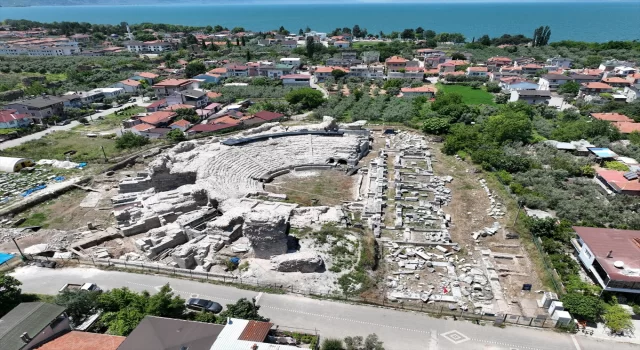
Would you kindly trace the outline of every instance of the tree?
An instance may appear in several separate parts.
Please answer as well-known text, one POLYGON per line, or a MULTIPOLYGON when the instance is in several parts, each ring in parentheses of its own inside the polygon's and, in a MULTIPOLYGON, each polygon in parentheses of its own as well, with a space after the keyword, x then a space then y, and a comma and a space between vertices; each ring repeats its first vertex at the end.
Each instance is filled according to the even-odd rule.
POLYGON ((166 138, 171 141, 174 142, 181 142, 186 140, 186 138, 182 130, 178 129, 173 129, 166 134, 166 138))
POLYGON ((489 36, 485 34, 478 40, 478 44, 479 43, 484 46, 491 46, 491 40, 489 36))
POLYGON ((230 40, 228 39, 226 39, 226 46, 229 50, 230 49, 232 48, 232 44, 230 40))
POLYGON ((490 82, 486 84, 486 88, 487 92, 494 93, 498 93, 502 91, 502 90, 498 83, 494 82, 490 82))
POLYGON ((432 30, 426 30, 425 29, 424 34, 425 39, 434 39, 436 36, 436 32, 432 30))
POLYGON ((308 36, 306 39, 306 55, 309 59, 313 59, 314 52, 315 50, 315 40, 313 36, 308 36))
POLYGON ((93 291, 79 290, 69 291, 71 290, 66 290, 56 295, 55 304, 65 307, 67 313, 70 317, 74 325, 78 325, 97 308, 99 293, 93 291))
POLYGON ((217 318, 215 314, 211 312, 208 312, 203 311, 196 313, 194 317, 194 321, 202 322, 207 323, 215 323, 217 322, 217 318))
POLYGON ((146 315, 139 309, 132 307, 127 307, 117 312, 105 314, 102 317, 101 322, 109 326, 107 333, 112 335, 125 336, 129 335, 139 324, 146 315))
POLYGON ((575 96, 579 93, 581 85, 577 82, 573 81, 570 81, 563 84, 561 84, 558 88, 558 93, 563 94, 569 94, 575 96))
POLYGON ((548 43, 550 38, 551 32, 550 27, 548 26, 541 26, 534 30, 533 41, 533 43, 532 43, 534 47, 542 46, 546 46, 548 43))
POLYGON ((200 121, 200 117, 195 110, 196 109, 190 108, 181 108, 175 110, 176 116, 176 120, 180 120, 184 119, 188 121, 193 124, 197 123, 200 121))
POLYGON ((224 30, 224 28, 223 27, 219 25, 215 25, 213 29, 214 32, 220 32, 224 30))
POLYGON ((287 35, 291 33, 287 30, 282 26, 281 26, 278 31, 278 34, 285 35, 287 35))
POLYGON ((359 25, 355 24, 352 30, 352 33, 353 37, 359 38, 363 36, 362 30, 360 29, 359 25))
POLYGON ((617 303, 617 298, 614 296, 611 304, 606 306, 606 310, 602 317, 604 320, 606 327, 610 329, 612 333, 620 333, 626 331, 632 331, 634 328, 631 315, 621 306, 617 303))
POLYGON ((336 81, 341 78, 342 78, 348 74, 343 70, 339 69, 333 69, 331 73, 332 77, 333 76, 336 81))
POLYGON ((285 95, 285 100, 291 104, 300 104, 303 109, 311 109, 315 108, 319 106, 324 102, 324 98, 323 93, 319 91, 311 88, 303 88, 297 89, 291 91, 285 95))
POLYGON ((238 46, 238 48, 241 44, 240 43, 240 39, 238 38, 236 38, 236 46, 238 46))
POLYGON ((590 295, 586 295, 582 293, 573 292, 563 295, 561 299, 565 308, 575 317, 581 320, 585 320, 593 322, 597 321, 604 310, 605 304, 598 296, 590 295))
POLYGON ((497 94, 495 98, 495 103, 498 104, 505 104, 509 102, 510 96, 511 95, 505 94, 497 94))
POLYGON ((249 300, 245 298, 241 298, 239 301, 234 304, 227 304, 225 310, 219 314, 218 319, 218 323, 225 323, 227 318, 237 318, 246 320, 265 321, 265 322, 270 320, 258 314, 260 306, 256 305, 255 299, 249 300))
POLYGON ((188 63, 185 69, 185 74, 187 78, 191 78, 197 75, 202 74, 206 72, 206 67, 202 61, 198 60, 196 60, 188 63))
POLYGON ((383 344, 378 338, 377 334, 370 334, 364 339, 360 336, 351 337, 347 337, 343 340, 346 346, 346 350, 384 350, 383 344))
POLYGON ((489 117, 484 126, 485 132, 496 142, 501 144, 511 142, 517 142, 528 143, 532 135, 533 129, 531 120, 523 113, 507 112, 503 114, 489 117))
POLYGON ((241 38, 241 44, 243 47, 246 46, 246 40, 244 36, 242 37, 241 38))
POLYGON ((242 27, 235 27, 232 29, 232 33, 237 34, 235 33, 245 32, 245 29, 242 27))
POLYGON ((413 29, 404 29, 401 34, 400 37, 403 39, 415 39, 415 33, 413 29))
POLYGON ((321 348, 321 350, 345 350, 342 340, 338 339, 337 339, 328 338, 323 341, 321 348))
POLYGON ((422 130, 426 133, 439 135, 440 134, 444 134, 448 131, 450 124, 448 118, 429 118, 424 121, 422 130))
POLYGON ((422 37, 424 35, 425 31, 422 27, 417 27, 415 30, 416 37, 417 36, 422 37))
POLYGON ((466 60, 466 56, 463 54, 459 52, 454 52, 451 59, 454 60, 466 60))
POLYGON ((304 33, 308 33, 311 32, 311 28, 308 26, 307 26, 304 31, 304 33))
POLYGON ((469 86, 473 89, 479 89, 482 85, 482 83, 478 81, 471 81, 469 84, 469 86))
POLYGON ((4 315, 10 311, 21 302, 21 289, 18 287, 22 284, 20 281, 9 275, 2 273, 0 276, 0 317, 4 316, 4 315))
POLYGON ((252 55, 251 57, 251 53, 248 49, 246 52, 246 61, 249 62, 251 61, 252 55))
POLYGON ((130 131, 125 131, 120 137, 116 138, 116 148, 120 149, 124 149, 140 147, 145 145, 149 143, 149 139, 143 136, 135 134, 130 131))
POLYGON ((167 283, 161 287, 160 291, 148 298, 145 312, 149 315, 172 318, 180 318, 186 312, 185 300, 178 296, 174 295, 169 284, 167 283))

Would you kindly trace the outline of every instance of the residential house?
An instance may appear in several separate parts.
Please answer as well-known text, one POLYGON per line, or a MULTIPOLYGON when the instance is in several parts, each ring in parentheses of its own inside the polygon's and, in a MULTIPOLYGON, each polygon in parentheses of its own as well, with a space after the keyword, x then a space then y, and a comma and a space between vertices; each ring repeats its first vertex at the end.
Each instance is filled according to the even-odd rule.
POLYGON ((227 69, 227 75, 230 77, 247 77, 249 76, 248 71, 248 66, 246 65, 233 64, 229 64, 224 67, 227 69))
POLYGON ((625 115, 618 113, 590 113, 590 116, 595 119, 608 121, 611 122, 625 122, 634 123, 633 119, 630 118, 625 115))
POLYGON ((349 70, 341 67, 329 66, 320 66, 316 67, 313 73, 315 77, 316 77, 318 82, 322 82, 326 80, 328 78, 332 76, 333 69, 334 70, 341 70, 346 73, 349 73, 349 70))
POLYGON ((510 103, 511 102, 523 101, 529 104, 548 104, 551 98, 551 92, 547 90, 513 90, 511 93, 510 103))
POLYGON ((139 81, 134 80, 130 79, 126 79, 126 80, 121 81, 112 85, 112 87, 116 88, 120 88, 124 90, 125 93, 133 94, 137 94, 140 90, 141 89, 141 85, 139 81))
POLYGON ((164 110, 167 111, 176 111, 182 109, 188 109, 195 110, 195 107, 192 105, 178 103, 176 104, 172 104, 167 106, 164 110))
POLYGON ((637 68, 628 66, 619 66, 614 68, 613 73, 617 76, 622 77, 626 77, 630 75, 636 74, 638 72, 637 68))
POLYGON ((424 68, 417 66, 407 66, 404 70, 404 72, 400 71, 396 72, 388 72, 388 78, 406 79, 423 80, 424 78, 424 68))
POLYGON ((259 350, 263 349, 282 350, 299 350, 298 346, 289 345, 273 344, 269 336, 272 331, 273 324, 268 322, 253 321, 231 318, 229 318, 213 344, 209 350, 241 350, 250 349, 259 350))
POLYGON ((559 57, 553 57, 555 58, 550 58, 546 60, 546 66, 548 67, 555 68, 568 69, 571 67, 573 60, 571 59, 559 57))
POLYGON ((602 82, 609 85, 613 87, 622 88, 630 86, 632 84, 626 79, 621 77, 617 77, 613 76, 614 77, 607 77, 602 79, 602 82))
POLYGON ((523 70, 521 66, 503 66, 499 68, 499 71, 505 73, 515 73, 519 75, 523 74, 523 70))
POLYGON ((169 128, 173 130, 174 129, 178 129, 184 132, 192 126, 194 124, 192 124, 188 121, 185 119, 181 119, 169 125, 169 128))
POLYGON ((509 77, 500 79, 499 85, 503 90, 511 92, 517 90, 537 90, 538 84, 526 80, 526 79, 518 77, 509 77))
POLYGON ((181 91, 175 91, 166 97, 168 107, 169 106, 179 104, 184 104, 192 106, 196 108, 204 108, 209 102, 207 94, 205 91, 199 90, 188 89, 181 91))
POLYGON ((305 37, 310 37, 308 36, 317 37, 322 41, 326 40, 327 36, 327 33, 321 32, 312 31, 305 33, 305 37))
POLYGON ((637 100, 640 95, 640 82, 639 84, 635 84, 624 88, 623 92, 621 93, 626 96, 626 100, 629 104, 630 103, 634 101, 637 100))
POLYGON ((271 122, 280 121, 284 119, 285 115, 278 113, 266 111, 262 111, 254 114, 255 117, 259 118, 267 122, 271 122))
POLYGON ((123 43, 129 52, 163 52, 171 50, 174 46, 169 42, 161 41, 159 40, 144 42, 132 40, 133 41, 127 41, 123 43))
POLYGON ((399 72, 405 70, 408 60, 402 57, 398 56, 393 56, 391 57, 386 59, 385 61, 385 65, 388 73, 391 72, 399 72))
POLYGON ((212 133, 225 132, 233 130, 237 127, 237 125, 233 125, 218 123, 220 124, 198 124, 187 130, 187 135, 192 135, 204 133, 212 133))
POLYGON ((163 109, 167 107, 167 103, 166 99, 161 99, 156 101, 155 101, 147 106, 145 108, 148 113, 150 113, 158 111, 163 109))
POLYGON ((268 65, 261 65, 257 67, 258 76, 263 76, 268 77, 274 79, 278 79, 284 75, 288 75, 293 74, 296 70, 296 66, 285 64, 272 64, 268 65))
POLYGON ((117 350, 118 348, 127 337, 104 334, 76 331, 71 331, 40 346, 35 350, 117 350))
POLYGON ((340 51, 341 58, 349 60, 356 60, 357 58, 357 52, 355 51, 342 51, 341 53, 340 51))
POLYGON ((581 95, 591 95, 605 93, 609 93, 613 92, 613 88, 609 85, 601 82, 590 82, 586 83, 582 83, 581 85, 580 92, 581 95))
POLYGON ((489 81, 493 82, 498 81, 499 81, 504 78, 514 78, 514 77, 518 78, 522 77, 518 73, 500 72, 490 72, 488 73, 489 81))
MULTIPOLYGON (((605 228, 584 227, 574 226, 573 228, 577 237, 571 240, 580 261, 587 272, 593 277, 605 292, 640 294, 640 262, 638 258, 640 254, 640 231, 605 228)), ((640 185, 637 178, 630 181, 621 176, 618 183, 624 184, 623 180, 635 184, 626 191, 614 183, 613 186, 623 192, 632 192, 636 194, 640 193, 640 185)), ((608 170, 602 172, 614 172, 608 170)), ((600 171, 597 177, 600 178, 600 171)))
POLYGON ((593 69, 583 68, 585 69, 573 70, 571 71, 577 74, 592 76, 596 77, 600 80, 603 76, 604 71, 603 71, 599 69, 593 69))
POLYGON ((192 77, 192 80, 197 80, 204 83, 208 83, 219 84, 222 80, 222 79, 221 75, 212 74, 206 73, 192 77))
POLYGON ((281 47, 289 49, 293 49, 297 48, 298 44, 299 43, 295 40, 285 40, 281 42, 280 41, 280 46, 283 46, 281 47))
POLYGON ((512 61, 510 58, 506 57, 495 56, 497 57, 492 57, 487 60, 487 67, 488 67, 490 71, 495 71, 500 70, 501 67, 506 66, 512 65, 512 61))
POLYGON ((146 137, 150 139, 156 139, 165 138, 167 133, 168 133, 173 129, 164 127, 162 128, 154 128, 146 130, 140 133, 140 135, 146 137))
POLYGON ((447 54, 443 51, 434 49, 426 48, 424 49, 418 49, 417 52, 418 56, 423 57, 424 59, 428 58, 437 57, 443 57, 447 54))
POLYGON ((380 53, 379 51, 366 51, 361 53, 361 55, 362 63, 369 64, 375 63, 379 63, 380 53))
POLYGON ((433 98, 435 97, 436 89, 432 87, 428 86, 423 86, 414 88, 408 87, 401 88, 401 92, 400 96, 403 97, 409 98, 421 96, 424 96, 428 98, 433 98))
POLYGON ((228 71, 227 68, 223 67, 219 67, 210 70, 205 74, 212 76, 216 76, 220 78, 221 79, 223 79, 230 76, 228 71))
POLYGON ((488 71, 488 67, 475 66, 473 67, 468 67, 466 71, 466 75, 470 77, 487 77, 488 71))
POLYGON ((615 60, 608 60, 602 63, 598 68, 599 69, 608 72, 614 71, 617 67, 634 67, 634 64, 630 62, 615 60))
POLYGON ((370 79, 381 79, 385 77, 384 70, 384 66, 380 65, 357 65, 349 67, 349 77, 356 77, 370 79))
POLYGON ((155 84, 152 87, 155 93, 156 97, 160 98, 164 98, 174 92, 179 91, 183 91, 191 88, 193 83, 191 80, 179 79, 167 79, 155 84))
POLYGON ((64 307, 54 304, 38 302, 29 302, 20 304, 0 318, 0 349, 5 350, 29 350, 34 349, 50 340, 55 338, 71 330, 70 322, 64 307))
POLYGON ((594 76, 578 74, 569 75, 559 74, 547 74, 542 76, 539 80, 538 84, 540 90, 549 90, 553 91, 557 90, 559 86, 568 82, 574 82, 583 83, 596 82, 601 80, 594 76))
MULTIPOLYGON (((437 66, 440 72, 441 73, 450 73, 455 72, 457 67, 464 66, 469 64, 469 62, 465 60, 449 60, 437 66)), ((463 75, 466 72, 462 72, 463 75)))
POLYGON ((26 127, 32 124, 33 122, 29 114, 20 114, 15 110, 11 109, 9 110, 0 110, 0 129, 19 128, 26 127))
POLYGON ((81 108, 83 105, 81 96, 74 93, 70 93, 63 95, 59 97, 63 100, 63 107, 66 108, 81 108))
POLYGON ((30 115, 33 121, 38 124, 43 124, 45 119, 55 116, 60 116, 64 114, 64 100, 58 97, 45 95, 46 96, 40 96, 33 98, 29 98, 10 102, 5 105, 6 110, 7 109, 15 110, 17 114, 26 114, 30 115))
POLYGON ((137 124, 132 124, 129 131, 137 135, 143 136, 147 134, 145 133, 150 130, 156 128, 153 125, 145 123, 139 123, 137 124))
POLYGON ((300 67, 302 62, 300 58, 286 57, 287 58, 282 58, 280 59, 280 63, 286 65, 290 65, 296 67, 300 67))
POLYGON ((636 123, 632 121, 630 122, 626 122, 622 121, 620 122, 613 122, 613 126, 617 128, 622 134, 629 134, 633 132, 640 132, 640 123, 636 123))
POLYGON ((84 44, 91 42, 91 35, 85 34, 75 34, 69 37, 69 39, 71 39, 73 41, 84 44))
POLYGON ((528 63, 530 64, 525 64, 521 66, 519 66, 523 69, 521 70, 523 74, 530 75, 534 75, 544 70, 544 66, 532 63, 528 63))
POLYGON ((356 59, 352 59, 334 57, 332 58, 328 58, 325 63, 328 66, 336 66, 345 68, 349 68, 350 66, 362 64, 362 60, 356 59))
POLYGON ((424 66, 427 67, 437 67, 441 64, 446 62, 447 60, 446 56, 431 56, 433 57, 428 57, 424 59, 424 66))
POLYGON ((149 115, 138 118, 141 122, 149 124, 155 127, 163 127, 171 124, 173 120, 177 115, 174 111, 158 111, 152 113, 149 115))
POLYGON ((159 75, 154 73, 146 72, 140 72, 129 79, 138 81, 145 80, 146 80, 149 85, 153 85, 159 77, 159 75))
POLYGON ((283 75, 281 78, 284 87, 285 86, 298 86, 309 87, 310 85, 310 81, 311 77, 310 75, 298 74, 293 74, 289 75, 283 75))
POLYGON ((333 41, 333 46, 337 48, 344 49, 349 48, 351 43, 348 41, 335 41, 334 43, 333 41))
POLYGON ((146 316, 131 333, 119 347, 117 350, 210 350, 225 326, 208 323, 166 318, 153 316, 146 316))

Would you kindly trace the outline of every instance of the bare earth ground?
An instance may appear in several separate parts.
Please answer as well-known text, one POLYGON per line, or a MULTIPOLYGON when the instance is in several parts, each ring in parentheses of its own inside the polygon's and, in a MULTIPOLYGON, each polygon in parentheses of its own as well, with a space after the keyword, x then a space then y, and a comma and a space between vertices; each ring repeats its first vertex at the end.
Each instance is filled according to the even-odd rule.
MULTIPOLYGON (((543 273, 538 264, 533 264, 523 245, 526 236, 519 239, 506 239, 503 232, 499 231, 496 235, 479 238, 479 244, 475 244, 471 233, 490 226, 497 220, 503 228, 511 229, 516 215, 515 210, 509 210, 503 219, 494 220, 486 214, 490 204, 488 196, 480 185, 479 180, 483 177, 483 173, 474 174, 474 166, 464 161, 457 160, 440 152, 441 144, 432 144, 436 160, 433 164, 435 173, 440 176, 452 175, 455 180, 447 186, 452 189, 453 197, 451 203, 443 210, 452 216, 452 225, 450 230, 453 241, 459 243, 467 252, 471 252, 476 259, 481 258, 480 249, 490 249, 495 253, 505 253, 522 257, 513 259, 492 259, 500 275, 500 283, 505 294, 505 299, 526 316, 536 316, 535 300, 541 297, 533 291, 545 289, 543 285, 543 273), (523 292, 522 288, 525 283, 532 284, 532 292, 523 292)), ((507 203, 513 199, 502 196, 500 192, 493 192, 500 196, 500 202, 510 209, 507 203)), ((488 181, 492 190, 491 181, 488 181)))
POLYGON ((296 203, 302 206, 310 206, 323 205, 332 206, 341 204, 344 201, 350 201, 354 200, 353 187, 356 180, 356 176, 347 176, 344 172, 336 170, 330 170, 326 171, 308 171, 293 173, 278 177, 272 182, 265 185, 265 190, 273 193, 286 194, 288 198, 288 201, 296 203))

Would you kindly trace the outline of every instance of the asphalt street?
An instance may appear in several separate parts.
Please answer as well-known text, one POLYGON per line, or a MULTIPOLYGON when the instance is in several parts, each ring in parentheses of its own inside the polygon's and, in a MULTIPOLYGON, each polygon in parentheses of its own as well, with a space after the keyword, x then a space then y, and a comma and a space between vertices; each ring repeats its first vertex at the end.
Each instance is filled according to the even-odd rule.
POLYGON ((322 337, 342 337, 376 333, 384 343, 387 350, 423 349, 428 350, 450 349, 539 350, 583 350, 638 349, 639 345, 608 341, 604 341, 580 334, 572 335, 525 327, 509 326, 503 329, 489 325, 476 325, 466 321, 457 321, 434 318, 423 314, 329 301, 312 299, 294 295, 274 295, 243 290, 225 286, 171 278, 159 275, 146 275, 86 268, 48 269, 29 266, 17 269, 11 274, 23 283, 22 288, 25 293, 55 294, 65 283, 94 282, 104 289, 127 287, 133 290, 155 292, 164 284, 169 283, 177 294, 184 298, 193 297, 207 298, 225 304, 234 302, 240 298, 256 298, 261 308, 260 313, 281 327, 292 327, 319 332, 322 337))

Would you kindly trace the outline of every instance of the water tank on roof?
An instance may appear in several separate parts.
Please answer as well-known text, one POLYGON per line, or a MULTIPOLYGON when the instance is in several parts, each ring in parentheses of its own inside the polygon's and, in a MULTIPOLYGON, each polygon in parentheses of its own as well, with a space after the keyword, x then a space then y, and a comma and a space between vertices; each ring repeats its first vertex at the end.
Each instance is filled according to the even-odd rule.
POLYGON ((624 268, 624 262, 622 261, 615 261, 614 264, 615 267, 620 269, 624 268))

